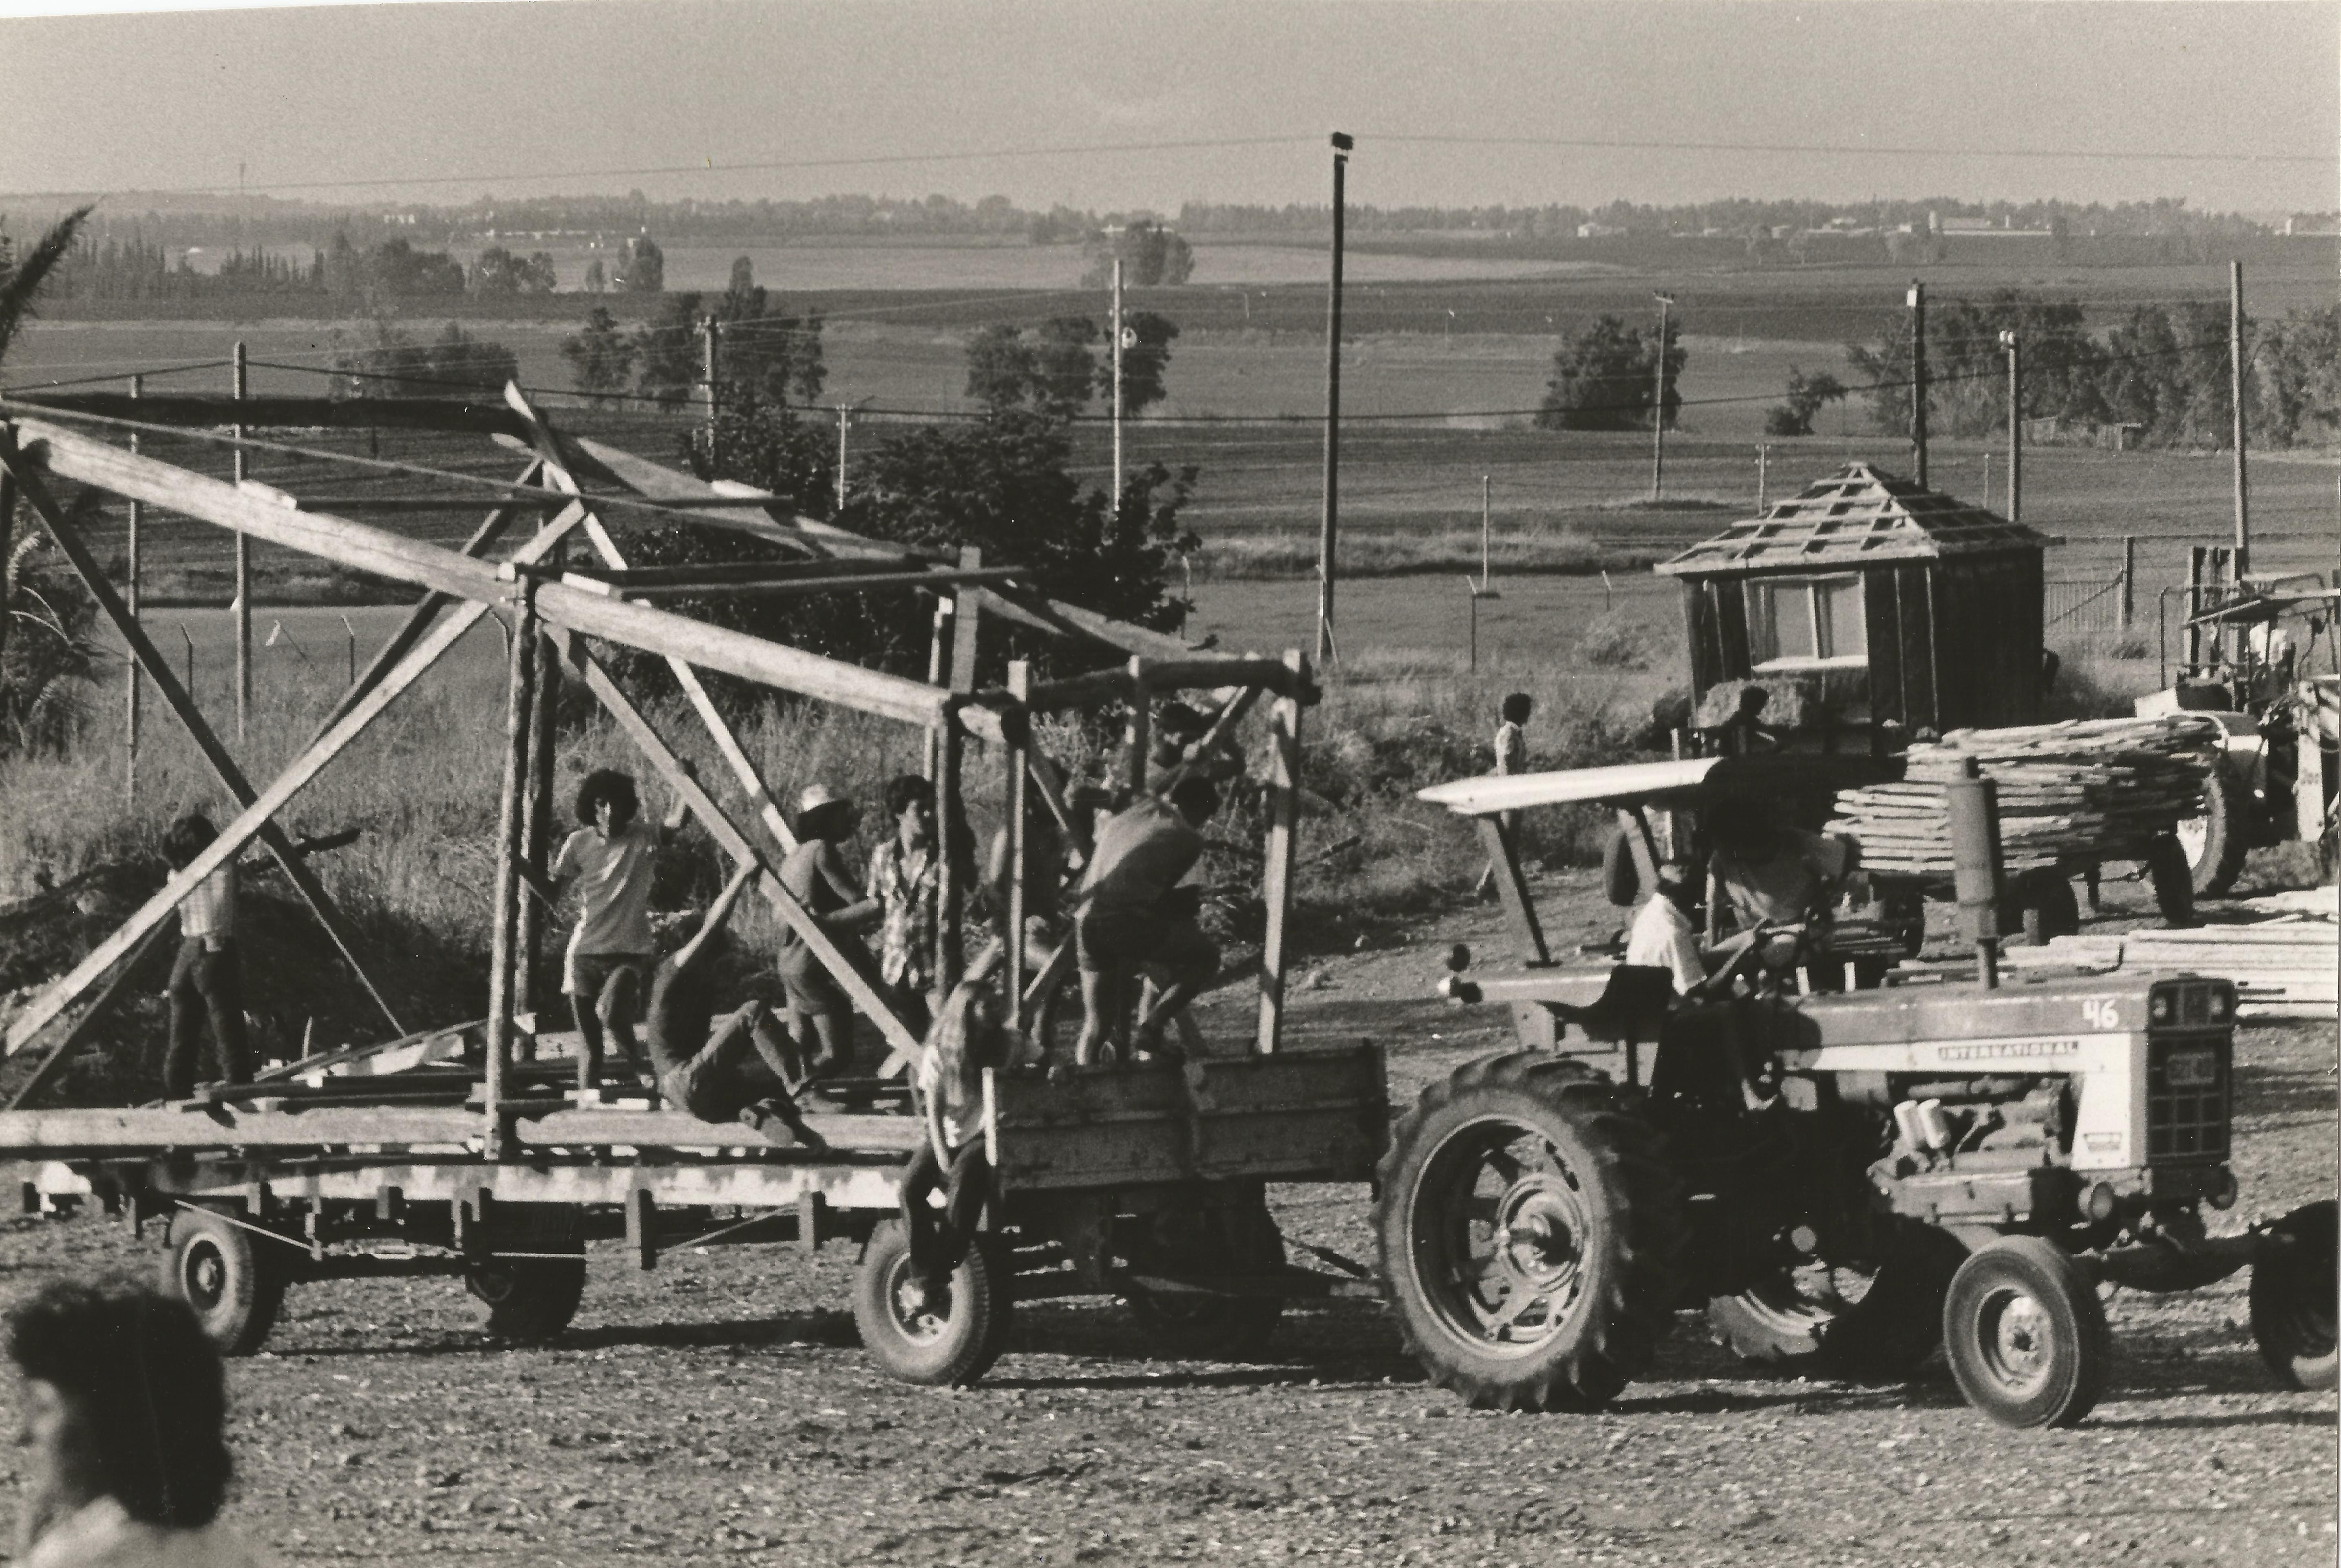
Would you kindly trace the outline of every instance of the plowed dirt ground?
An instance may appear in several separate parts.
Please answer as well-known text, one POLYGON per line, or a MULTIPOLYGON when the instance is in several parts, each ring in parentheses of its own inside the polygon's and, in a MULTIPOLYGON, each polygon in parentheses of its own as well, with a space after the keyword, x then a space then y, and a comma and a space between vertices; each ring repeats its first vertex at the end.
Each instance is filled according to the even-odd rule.
MULTIPOLYGON (((1476 1414, 1423 1380, 1379 1307, 1359 1303, 1293 1311, 1268 1364, 1222 1365, 1153 1361, 1130 1318, 1111 1303, 1036 1303, 1022 1311, 1011 1351, 980 1388, 946 1394, 886 1382, 860 1353, 847 1310, 852 1249, 833 1245, 809 1267, 792 1250, 751 1247, 672 1254, 646 1275, 597 1245, 584 1309, 555 1348, 503 1351, 480 1338, 461 1287, 443 1281, 339 1283, 296 1291, 266 1353, 232 1366, 238 1520, 287 1563, 928 1564, 1220 1562, 2008 1564, 2334 1563, 2335 1397, 2276 1390, 2250 1343, 2242 1279, 2182 1296, 2111 1295, 2117 1358, 2106 1400, 2077 1431, 2010 1433, 1965 1407, 1939 1368, 1905 1385, 1869 1387, 1768 1375, 1730 1361, 1686 1314, 1649 1376, 1599 1415, 1476 1414)), ((1449 940, 1499 946, 1493 914, 1461 916, 1306 970, 1293 991, 1301 1039, 1380 1038, 1390 1050, 1396 1099, 1509 1038, 1494 1010, 1456 1013, 1428 998, 1449 940)), ((2238 1037, 2238 1224, 2335 1190, 2335 1031, 2321 1024, 2245 1029, 2238 1037)), ((67 1272, 154 1267, 119 1226, 22 1220, 0 1235, 0 1295, 67 1272)), ((1370 1257, 1363 1189, 1292 1188, 1273 1196, 1292 1238, 1370 1257)), ((1543 880, 1569 905, 1552 933, 1566 942, 1612 924, 1583 873, 1543 880)), ((1250 994, 1239 987, 1209 1008, 1213 1034, 1248 1026, 1250 994)))

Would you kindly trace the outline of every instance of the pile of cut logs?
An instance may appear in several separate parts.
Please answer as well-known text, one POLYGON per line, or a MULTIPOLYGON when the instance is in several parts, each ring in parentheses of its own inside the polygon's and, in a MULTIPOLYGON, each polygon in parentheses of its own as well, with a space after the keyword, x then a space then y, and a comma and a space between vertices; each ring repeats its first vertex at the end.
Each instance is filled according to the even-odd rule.
POLYGON ((2256 919, 2189 928, 2067 935, 2038 948, 2010 944, 2001 954, 2003 964, 2019 970, 2075 968, 2184 971, 2232 980, 2237 988, 2239 1013, 2247 1017, 2331 1019, 2336 1015, 2336 971, 2341 971, 2341 924, 2337 924, 2335 888, 2329 886, 2243 902, 2256 919))
POLYGON ((1995 784, 2005 867, 2009 874, 2054 866, 2063 858, 2132 858, 2155 838, 2199 809, 2203 783, 2215 755, 2219 732, 2209 720, 2181 715, 2170 718, 2074 721, 2045 726, 1950 732, 1942 741, 1911 747, 1903 782, 1838 792, 1832 828, 1859 841, 1864 866, 1875 871, 1946 877, 1953 871, 1946 786, 1970 756, 1995 784))

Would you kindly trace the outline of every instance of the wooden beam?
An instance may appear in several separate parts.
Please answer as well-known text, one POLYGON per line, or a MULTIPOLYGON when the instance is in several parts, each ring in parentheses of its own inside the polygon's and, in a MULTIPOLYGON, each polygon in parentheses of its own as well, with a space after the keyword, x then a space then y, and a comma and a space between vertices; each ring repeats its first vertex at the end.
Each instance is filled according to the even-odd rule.
MULTIPOLYGON (((25 457, 59 474, 300 551, 467 599, 494 599, 503 595, 496 567, 329 514, 300 512, 204 477, 35 420, 18 421, 25 457)), ((548 623, 789 691, 908 723, 927 725, 938 721, 943 695, 917 683, 843 664, 671 614, 549 584, 539 589, 538 611, 548 623)))
POLYGON ((1539 965, 1550 963, 1550 956, 1519 862, 1515 831, 1504 814, 1491 814, 1476 818, 1479 833, 1488 854, 1509 924, 1528 961, 1539 965))
POLYGON ((513 416, 493 401, 431 399, 269 396, 237 399, 229 395, 192 394, 132 395, 111 392, 62 392, 15 391, 7 401, 47 409, 159 424, 206 429, 239 425, 286 429, 399 429, 490 434, 514 429, 513 416))
POLYGON ((682 798, 713 839, 736 863, 759 866, 758 887, 773 909, 801 936, 854 1003, 877 1024, 895 1053, 905 1055, 917 1050, 921 1043, 855 967, 814 915, 785 890, 762 854, 692 775, 684 771, 670 745, 576 637, 556 638, 570 669, 578 673, 618 724, 682 798))
POLYGON ((654 501, 695 503, 735 500, 734 506, 712 506, 703 514, 706 523, 802 549, 815 556, 917 564, 928 559, 925 552, 866 538, 813 519, 795 515, 784 522, 773 517, 767 507, 778 500, 754 492, 735 496, 689 474, 659 464, 596 440, 563 436, 563 444, 572 461, 572 473, 593 473, 654 501))
POLYGON ((1263 688, 1250 685, 1222 707, 1207 733, 1190 748, 1192 756, 1165 770, 1152 785, 1152 793, 1162 794, 1219 752, 1255 704, 1263 688))
POLYGON ((1294 694, 1279 696, 1272 712, 1273 748, 1270 782, 1270 814, 1263 884, 1266 921, 1261 956, 1255 1052, 1265 1056, 1279 1050, 1284 1007, 1285 949, 1291 898, 1297 829, 1301 709, 1298 688, 1307 676, 1303 655, 1297 650, 1286 654, 1285 665, 1294 679, 1294 694))
MULTIPOLYGON (((163 920, 168 918, 194 888, 255 838, 274 831, 273 816, 487 612, 483 604, 462 604, 422 642, 382 684, 314 745, 304 752, 202 851, 111 936, 15 1021, 9 1031, 7 1050, 14 1054, 163 920)), ((167 669, 149 668, 167 699, 184 700, 184 694, 167 669)), ((288 850, 280 859, 299 862, 288 850)))
MULTIPOLYGON (((697 674, 686 661, 670 655, 669 667, 773 842, 784 852, 795 848, 797 839, 758 769, 718 709, 697 674)), ((551 482, 561 489, 577 490, 577 479, 563 464, 568 451, 561 434, 541 416, 516 386, 508 388, 508 401, 527 422, 551 482)), ((584 514, 587 537, 604 562, 615 571, 629 569, 617 544, 589 507, 584 514)))
POLYGON ((168 927, 158 923, 141 938, 96 997, 90 1003, 47 1058, 8 1103, 7 1110, 18 1110, 58 1076, 74 1057, 147 955, 161 943, 168 927))
MULTIPOLYGON (((256 798, 253 787, 117 593, 79 534, 65 518, 46 487, 14 446, 14 433, 0 426, 0 467, 11 472, 27 504, 38 514, 136 660, 186 729, 224 787, 239 804, 249 808, 256 798)), ((404 1029, 357 954, 355 934, 321 883, 274 822, 263 817, 257 830, 262 842, 313 911, 367 993, 396 1033, 404 1029)), ((11 1028, 11 1053, 30 1037, 11 1028)), ((60 1008, 81 992, 78 987, 56 1004, 60 1008)), ((95 973, 82 981, 85 987, 95 980, 95 973)))
MULTIPOLYGON (((316 727, 305 744, 312 744, 391 669, 453 600, 446 594, 425 593, 316 727)), ((483 556, 503 533, 519 509, 509 504, 492 509, 460 551, 468 556, 483 556)), ((542 470, 542 461, 532 461, 519 476, 519 483, 534 483, 542 470)))
POLYGON ((783 596, 795 594, 878 588, 949 590, 966 583, 1011 582, 1029 574, 1020 567, 868 570, 869 563, 741 564, 611 570, 573 568, 561 578, 568 585, 623 596, 654 599, 708 594, 783 596))
MULTIPOLYGON (((1018 724, 1011 735, 1006 760, 1005 827, 1009 876, 1003 933, 1005 974, 1004 994, 1012 1004, 1022 994, 1026 967, 1024 924, 1027 906, 1027 823, 1031 741, 1029 724, 1018 724)), ((1006 686, 1011 696, 1021 702, 1030 687, 1029 666, 1024 660, 1011 661, 1006 674, 1006 686)), ((1011 1017, 1010 1025, 1021 1028, 1021 1020, 1011 1017)))
POLYGON ((540 637, 533 608, 534 586, 524 579, 520 584, 508 661, 505 754, 499 803, 492 915, 489 1003, 484 1058, 485 1151, 490 1160, 503 1157, 507 1123, 503 1112, 512 1060, 513 975, 522 884, 519 873, 525 848, 523 835, 530 769, 531 721, 540 637))

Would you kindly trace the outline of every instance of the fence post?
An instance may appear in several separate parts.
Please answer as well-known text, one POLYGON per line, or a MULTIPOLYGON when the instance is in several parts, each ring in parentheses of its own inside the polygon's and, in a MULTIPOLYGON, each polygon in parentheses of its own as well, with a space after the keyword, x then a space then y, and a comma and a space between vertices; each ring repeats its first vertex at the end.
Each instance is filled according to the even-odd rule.
POLYGON ((2122 559, 2118 610, 2118 630, 2126 634, 2132 630, 2135 607, 2135 574, 2136 535, 2125 534, 2122 538, 2122 559))
MULTIPOLYGON (((253 685, 251 627, 252 564, 250 534, 239 529, 234 536, 234 594, 233 614, 235 651, 235 726, 239 745, 247 743, 253 685)), ((233 345, 232 377, 234 396, 239 406, 249 397, 247 346, 241 339, 233 345)), ((247 430, 240 422, 232 427, 236 444, 233 450, 232 469, 234 482, 240 486, 248 475, 247 454, 242 444, 247 430)))

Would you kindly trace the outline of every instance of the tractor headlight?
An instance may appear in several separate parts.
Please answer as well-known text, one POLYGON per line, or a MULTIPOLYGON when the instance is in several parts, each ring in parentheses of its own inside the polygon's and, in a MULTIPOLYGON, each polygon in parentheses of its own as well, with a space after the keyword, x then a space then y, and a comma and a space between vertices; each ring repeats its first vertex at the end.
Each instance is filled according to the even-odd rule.
POLYGON ((2233 1172, 2222 1166, 2212 1174, 2203 1197, 2214 1209, 2224 1211, 2233 1206, 2238 1197, 2238 1184, 2233 1172))
POLYGON ((2091 1221, 2099 1223, 2111 1220, 2118 1210, 2118 1196, 2111 1183, 2098 1183, 2088 1192, 2085 1205, 2085 1211, 2091 1221))
POLYGON ((2150 1023, 2159 1024, 2171 1023, 2174 1014, 2174 997, 2169 991, 2158 990, 2151 994, 2148 1006, 2150 1023))
POLYGON ((2223 986, 2212 989, 2208 1004, 2208 1016, 2213 1023, 2223 1023, 2229 1019, 2234 1010, 2234 1001, 2232 994, 2223 986))

